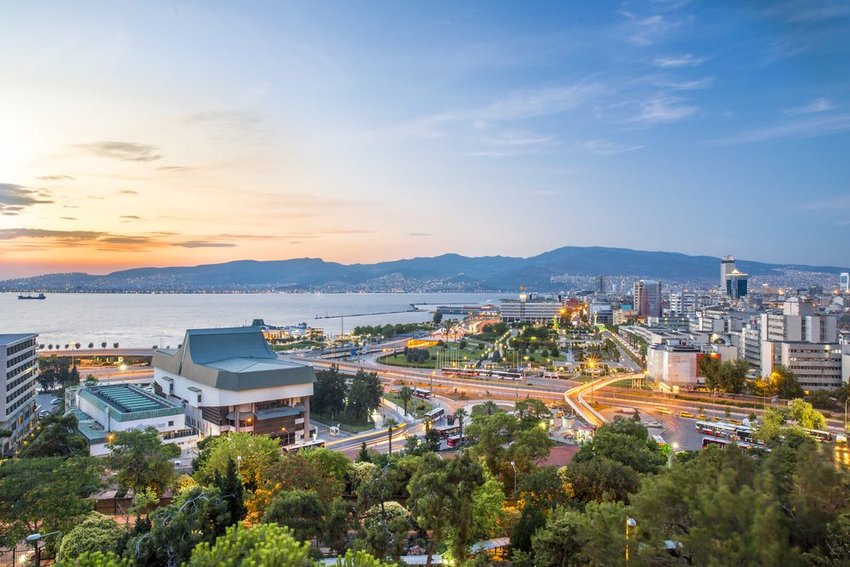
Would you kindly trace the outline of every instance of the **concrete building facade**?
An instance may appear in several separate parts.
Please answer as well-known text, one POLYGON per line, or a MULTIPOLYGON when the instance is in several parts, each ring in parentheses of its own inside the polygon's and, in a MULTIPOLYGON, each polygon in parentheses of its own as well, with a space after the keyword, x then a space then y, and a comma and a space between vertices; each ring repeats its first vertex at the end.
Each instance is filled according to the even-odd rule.
POLYGON ((183 344, 176 352, 156 351, 153 358, 155 386, 158 393, 181 404, 185 410, 187 426, 196 428, 204 435, 217 435, 232 431, 266 434, 281 439, 284 445, 296 445, 310 440, 310 402, 316 377, 312 366, 279 359, 257 327, 187 330, 183 344))
POLYGON ((21 334, 0 334, 0 428, 10 431, 12 435, 0 439, 0 455, 10 454, 17 449, 22 438, 30 432, 34 426, 36 418, 36 379, 38 375, 37 354, 37 334, 31 333, 21 334))

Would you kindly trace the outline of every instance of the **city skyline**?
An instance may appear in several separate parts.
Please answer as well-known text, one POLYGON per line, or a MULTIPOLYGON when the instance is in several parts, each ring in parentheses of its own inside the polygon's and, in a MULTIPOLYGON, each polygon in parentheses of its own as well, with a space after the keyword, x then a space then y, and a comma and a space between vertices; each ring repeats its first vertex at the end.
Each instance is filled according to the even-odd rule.
POLYGON ((338 2, 320 5, 195 3, 90 4, 83 8, 62 3, 11 5, 0 8, 0 58, 5 87, 0 94, 0 279, 62 271, 108 272, 122 268, 314 257, 348 264, 443 254, 528 256, 565 245, 625 247, 786 263, 850 266, 850 254, 839 245, 850 226, 846 148, 850 131, 849 7, 837 2, 779 2, 763 8, 682 1, 608 2, 574 8, 543 4, 492 3, 407 5, 380 3, 358 12, 338 2))

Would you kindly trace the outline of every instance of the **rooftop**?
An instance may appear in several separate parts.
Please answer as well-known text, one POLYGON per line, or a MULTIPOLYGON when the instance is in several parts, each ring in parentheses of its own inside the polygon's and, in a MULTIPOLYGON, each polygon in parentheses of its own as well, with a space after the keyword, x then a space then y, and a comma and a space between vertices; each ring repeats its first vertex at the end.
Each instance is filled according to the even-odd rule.
POLYGON ((112 418, 121 421, 127 421, 171 415, 178 415, 184 411, 181 407, 146 391, 136 385, 122 384, 84 387, 79 390, 78 395, 104 411, 108 408, 112 418))
POLYGON ((315 372, 311 366, 280 359, 268 344, 259 327, 237 327, 233 328, 197 329, 187 330, 183 343, 177 351, 155 351, 153 359, 154 367, 169 373, 183 376, 195 382, 219 389, 235 391, 310 383, 315 382, 315 372))
POLYGON ((26 339, 33 338, 37 337, 37 333, 19 333, 17 334, 0 334, 0 345, 6 345, 19 342, 26 339))

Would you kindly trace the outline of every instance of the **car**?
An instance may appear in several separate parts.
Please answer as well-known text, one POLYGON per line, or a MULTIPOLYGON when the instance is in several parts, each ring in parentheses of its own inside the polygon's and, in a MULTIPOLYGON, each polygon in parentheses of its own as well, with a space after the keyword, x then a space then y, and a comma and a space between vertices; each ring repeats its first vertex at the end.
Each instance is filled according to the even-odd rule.
POLYGON ((51 406, 56 406, 60 405, 61 401, 60 399, 56 398, 54 398, 50 403, 51 406))

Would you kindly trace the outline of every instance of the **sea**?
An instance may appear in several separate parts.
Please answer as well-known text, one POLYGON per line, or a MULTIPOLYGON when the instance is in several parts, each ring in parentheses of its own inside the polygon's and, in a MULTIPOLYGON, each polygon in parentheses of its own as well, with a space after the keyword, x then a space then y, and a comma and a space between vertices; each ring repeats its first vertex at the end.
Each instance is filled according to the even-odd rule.
POLYGON ((355 326, 430 321, 437 305, 480 305, 497 302, 504 294, 456 293, 421 293, 287 294, 279 293, 257 294, 127 294, 49 293, 45 300, 19 300, 16 293, 0 293, 0 333, 39 333, 39 344, 72 345, 80 343, 84 349, 88 344, 117 343, 122 347, 148 348, 152 347, 173 348, 182 342, 186 329, 250 325, 254 319, 263 319, 267 325, 283 326, 304 323, 311 327, 323 328, 329 336, 351 331, 355 326), (411 305, 417 306, 421 311, 411 311, 411 305))

